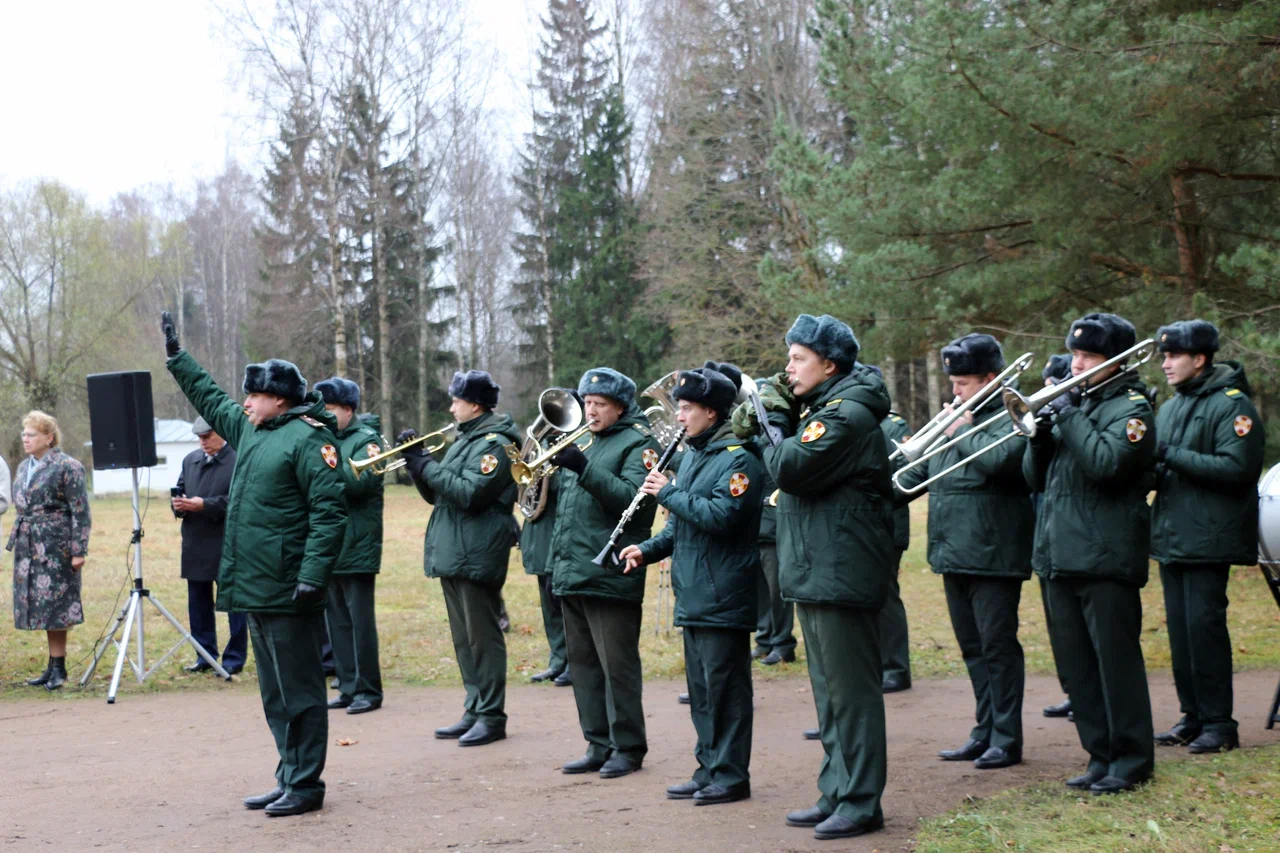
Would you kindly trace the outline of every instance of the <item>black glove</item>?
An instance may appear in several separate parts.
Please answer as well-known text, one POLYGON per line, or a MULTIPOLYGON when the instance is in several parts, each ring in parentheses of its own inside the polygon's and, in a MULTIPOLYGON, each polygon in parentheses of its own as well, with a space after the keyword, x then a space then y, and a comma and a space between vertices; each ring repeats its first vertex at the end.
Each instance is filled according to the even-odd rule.
POLYGON ((1046 408, 1049 409, 1055 420, 1069 412, 1077 408, 1082 398, 1082 390, 1080 386, 1076 385, 1066 393, 1061 395, 1050 402, 1046 408))
POLYGON ((165 340, 165 346, 167 357, 171 358, 177 355, 181 352, 181 347, 174 323, 171 314, 167 312, 162 312, 161 325, 165 340))
POLYGON ((551 461, 554 465, 581 475, 587 464, 587 459, 583 451, 575 445, 571 445, 554 456, 551 461))
POLYGON ((1158 442, 1158 447, 1154 457, 1158 461, 1162 461, 1166 460, 1169 448, 1169 443, 1162 440, 1158 442))
POLYGON ((325 592, 322 587, 316 587, 303 581, 298 581, 291 600, 308 603, 320 600, 324 597, 325 592))
MULTIPOLYGON (((412 459, 418 459, 426 455, 424 445, 420 443, 401 451, 401 455, 407 460, 412 459)), ((414 429, 410 428, 401 431, 396 437, 396 445, 399 446, 415 439, 418 435, 414 429)))

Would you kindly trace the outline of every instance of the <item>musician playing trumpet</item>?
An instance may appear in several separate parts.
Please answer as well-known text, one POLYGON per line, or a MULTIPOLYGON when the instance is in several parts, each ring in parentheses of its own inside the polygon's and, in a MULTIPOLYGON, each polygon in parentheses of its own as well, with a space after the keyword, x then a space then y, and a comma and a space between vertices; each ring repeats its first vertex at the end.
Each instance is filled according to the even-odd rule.
POLYGON ((682 626, 690 710, 697 737, 695 756, 698 766, 691 780, 667 788, 668 799, 693 799, 696 805, 727 803, 750 797, 749 767, 753 723, 750 645, 750 632, 755 628, 760 557, 757 543, 763 498, 764 465, 759 445, 736 438, 728 418, 738 392, 731 380, 720 372, 706 367, 680 373, 672 395, 679 405, 678 421, 686 428, 687 452, 683 455, 677 483, 655 468, 649 472, 641 489, 669 511, 668 522, 658 535, 621 551, 629 572, 671 556, 676 625, 682 626))
MULTIPOLYGON (((423 498, 434 506, 425 535, 424 572, 429 577, 440 578, 456 657, 465 689, 464 714, 457 723, 434 730, 438 739, 458 739, 460 747, 477 746, 504 739, 507 717, 504 710, 507 664, 505 638, 499 624, 502 587, 506 578, 510 550, 516 538, 513 510, 517 490, 506 465, 503 446, 521 440, 511 416, 494 412, 501 390, 486 371, 456 372, 449 387, 451 413, 457 424, 457 438, 438 462, 418 444, 403 451, 409 473, 423 498)), ((414 430, 406 430, 397 437, 398 445, 415 438, 414 430)))
MULTIPOLYGON (((922 464, 906 467, 896 483, 907 490, 972 455, 973 462, 929 484, 928 559, 934 573, 942 576, 952 626, 974 689, 977 722, 964 745, 938 753, 946 761, 972 761, 977 769, 997 769, 1021 763, 1023 742, 1022 711, 1025 676, 1023 650, 1017 638, 1019 604, 1023 583, 1030 577, 1034 513, 1021 465, 1027 441, 1020 438, 1004 442, 991 452, 974 455, 1007 435, 1011 428, 999 393, 988 393, 985 401, 974 400, 1006 367, 1001 344, 991 335, 974 333, 955 340, 941 350, 942 365, 962 406, 973 399, 975 405, 950 423, 944 434, 950 439, 963 437, 922 464)), ((913 490, 908 497, 899 490, 901 504, 924 492, 913 490)))
MULTIPOLYGON (((593 562, 660 455, 644 414, 635 403, 636 385, 630 378, 608 367, 588 369, 577 386, 591 431, 552 458, 559 484, 558 503, 548 558, 554 594, 560 598, 574 694, 587 751, 583 757, 563 765, 564 774, 598 773, 606 779, 624 776, 639 769, 648 750, 641 697, 642 679, 639 644, 645 577, 643 569, 626 575, 611 559, 600 565, 593 562)), ((649 500, 632 516, 621 535, 621 547, 646 539, 652 528, 656 506, 649 500)))

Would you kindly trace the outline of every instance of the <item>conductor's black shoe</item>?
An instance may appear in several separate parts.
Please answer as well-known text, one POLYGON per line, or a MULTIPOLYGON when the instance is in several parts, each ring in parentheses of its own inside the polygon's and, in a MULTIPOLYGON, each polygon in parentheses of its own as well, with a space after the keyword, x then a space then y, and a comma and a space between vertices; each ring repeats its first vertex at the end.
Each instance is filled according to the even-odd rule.
POLYGON ((338 710, 350 707, 354 701, 350 696, 340 695, 328 701, 327 706, 329 710, 338 710))
POLYGON ((60 688, 67 680, 67 673, 65 667, 65 658, 59 657, 54 657, 52 661, 48 678, 43 687, 48 691, 52 692, 60 688))
POLYGON ((381 707, 381 701, 362 698, 355 698, 347 708, 346 713, 352 715, 362 714, 377 710, 381 707))
POLYGON ((794 651, 782 653, 775 649, 762 659, 761 663, 768 666, 773 666, 779 663, 791 663, 795 662, 796 656, 794 651))
POLYGON ((743 782, 729 786, 715 784, 709 785, 693 795, 694 804, 699 806, 729 803, 746 799, 751 796, 749 782, 743 782))
POLYGON ((799 827, 815 827, 831 816, 819 807, 815 806, 810 808, 791 812, 786 815, 785 821, 788 826, 799 827))
POLYGON ((552 681, 562 674, 563 670, 548 668, 530 677, 530 682, 539 683, 546 681, 552 681))
POLYGON ((560 687, 573 686, 573 680, 570 670, 567 668, 555 678, 553 682, 555 686, 560 687))
POLYGON ((452 725, 435 729, 434 736, 438 739, 456 739, 461 737, 469 731, 475 722, 469 722, 464 719, 452 725))
POLYGON ((1118 777, 1108 775, 1091 785, 1089 789, 1094 796, 1119 793, 1131 790, 1138 785, 1141 781, 1131 781, 1118 777))
POLYGON ((285 790, 281 787, 277 786, 267 793, 259 795, 247 797, 242 801, 246 808, 253 810, 262 809, 279 799, 285 795, 285 790))
POLYGON ((1062 702, 1057 704, 1047 706, 1043 708, 1043 713, 1044 717, 1057 718, 1067 717, 1071 710, 1071 700, 1068 698, 1062 702))
POLYGON ((600 767, 599 774, 601 778, 606 779, 616 778, 628 775, 641 769, 641 764, 633 761, 619 754, 614 754, 600 767))
POLYGON ((1087 789, 1104 778, 1106 774, 1101 771, 1094 771, 1088 770, 1083 774, 1066 780, 1065 784, 1069 787, 1077 789, 1087 789))
POLYGON ((588 755, 579 759, 562 764, 562 773, 569 775, 575 775, 595 772, 601 769, 605 765, 605 760, 593 758, 592 756, 588 755))
POLYGON ((803 737, 807 740, 820 740, 821 736, 819 728, 815 728, 803 730, 803 737))
POLYGON ((679 704, 688 705, 691 703, 690 697, 688 693, 684 692, 679 694, 677 698, 679 704))
POLYGON ((692 799, 704 786, 694 780, 685 782, 670 786, 666 790, 666 795, 667 799, 681 800, 688 799, 692 799))
POLYGON ((1204 731, 1189 744, 1188 751, 1193 754, 1201 754, 1225 752, 1239 747, 1239 741, 1238 734, 1234 732, 1224 733, 1213 731, 1204 731))
POLYGON ((307 812, 321 809, 323 805, 323 795, 316 797, 305 798, 293 793, 288 793, 263 808, 265 812, 270 817, 301 815, 307 812))
POLYGON ((1154 740, 1156 744, 1164 746, 1187 746, 1201 736, 1202 730, 1199 726, 1188 726, 1180 721, 1169 730, 1155 735, 1154 740))
POLYGON ((194 663, 183 667, 184 671, 191 673, 200 673, 213 671, 213 666, 201 658, 194 663))
POLYGON ((944 760, 951 761, 970 761, 978 759, 986 752, 989 746, 987 742, 975 740, 971 738, 961 748, 940 751, 937 755, 944 760))
POLYGON ((911 681, 909 677, 906 677, 896 674, 885 675, 882 681, 882 692, 886 694, 904 691, 911 689, 911 681))
POLYGON ((814 838, 821 840, 826 840, 853 837, 858 836, 883 829, 884 823, 882 818, 859 823, 837 814, 833 814, 815 827, 814 838))
POLYGON ((991 747, 973 762, 976 769, 998 769, 1013 766, 1021 763, 1021 757, 1020 750, 1007 750, 997 747, 991 747))
POLYGON ((757 646, 752 649, 751 658, 754 660, 764 658, 770 653, 769 649, 757 646))
POLYGON ((506 738, 505 727, 490 726, 478 720, 466 733, 459 738, 458 745, 462 747, 485 745, 506 738))
POLYGON ((46 668, 40 676, 25 681, 26 685, 31 686, 43 686, 48 680, 52 666, 52 658, 49 658, 46 668))

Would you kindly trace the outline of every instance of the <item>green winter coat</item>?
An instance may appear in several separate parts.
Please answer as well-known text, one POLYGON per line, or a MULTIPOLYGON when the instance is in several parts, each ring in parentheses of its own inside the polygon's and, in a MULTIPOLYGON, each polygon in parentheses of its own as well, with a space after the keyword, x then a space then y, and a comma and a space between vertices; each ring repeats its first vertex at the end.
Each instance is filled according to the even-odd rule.
MULTIPOLYGON (((775 495, 777 491, 776 485, 766 466, 763 471, 762 508, 759 530, 758 543, 766 545, 776 545, 776 500, 775 495)), ((757 444, 762 456, 768 447, 767 441, 760 439, 757 444)))
POLYGON ((803 406, 794 434, 765 453, 766 464, 780 490, 777 506, 779 576, 783 599, 801 603, 830 604, 879 610, 887 598, 896 557, 893 541, 889 452, 879 424, 890 412, 889 396, 881 379, 869 370, 857 369, 854 373, 833 377, 800 401, 803 406))
POLYGON ((758 530, 765 488, 764 465, 759 447, 753 442, 741 443, 726 422, 704 443, 691 438, 676 479, 662 488, 656 499, 670 514, 662 532, 639 545, 647 564, 672 556, 671 577, 675 598, 675 625, 685 627, 722 628, 750 631, 756 630, 760 565, 758 530))
POLYGON ((488 412, 457 427, 458 435, 438 464, 423 457, 410 462, 415 468, 414 481, 423 497, 434 506, 425 534, 424 571, 429 578, 457 578, 499 587, 505 583, 510 550, 515 543, 516 523, 512 514, 517 492, 503 446, 522 440, 510 415, 488 412))
POLYGON ((547 484, 547 495, 544 510, 535 521, 525 520, 521 531, 520 548, 526 574, 541 576, 550 574, 549 557, 550 547, 557 511, 560 472, 556 471, 550 477, 547 484))
POLYGON ((1033 558, 1034 571, 1045 578, 1076 577, 1113 580, 1141 587, 1147 582, 1150 521, 1146 497, 1150 487, 1150 472, 1157 443, 1154 416, 1142 382, 1117 382, 1097 395, 1086 396, 1079 407, 1059 417, 1050 437, 1032 440, 1023 458, 1023 473, 1031 488, 1044 494, 1036 524, 1033 558))
MULTIPOLYGON (((879 424, 891 454, 896 443, 901 443, 910 437, 910 427, 907 421, 892 410, 879 424)), ((905 503, 901 503, 893 510, 893 545, 896 550, 905 551, 910 545, 910 509, 905 503)), ((900 456, 894 460, 894 471, 903 466, 907 460, 900 456)))
MULTIPOLYGON (((553 591, 557 596, 583 595, 642 602, 646 580, 643 567, 625 575, 618 566, 596 566, 592 561, 608 542, 609 536, 640 487, 651 467, 657 462, 660 451, 642 411, 633 403, 617 422, 599 434, 589 433, 577 443, 589 460, 581 475, 563 469, 555 475, 562 478, 549 560, 553 576, 553 591)), ((656 508, 654 500, 646 500, 635 513, 616 546, 618 550, 647 539, 652 529, 656 508)))
POLYGON ((304 403, 256 427, 247 419, 242 404, 228 396, 185 350, 167 361, 168 369, 194 408, 236 451, 237 457, 228 500, 223 549, 218 575, 216 609, 229 612, 296 613, 305 610, 324 610, 324 597, 304 606, 292 598, 299 581, 321 588, 326 586, 341 554, 348 519, 339 467, 345 464, 334 442, 335 423, 318 392, 309 392, 304 403))
POLYGON ((1157 492, 1152 511, 1151 557, 1161 563, 1225 563, 1250 566, 1257 562, 1258 514, 1257 484, 1262 472, 1265 436, 1242 365, 1223 361, 1177 389, 1173 397, 1160 408, 1156 419, 1158 435, 1168 446, 1164 460, 1157 464, 1157 492))
MULTIPOLYGON (((1035 514, 1021 466, 1027 441, 1015 437, 911 497, 898 493, 901 501, 908 501, 928 492, 928 560, 935 574, 958 573, 1029 579, 1031 572, 1035 514)), ((904 488, 910 488, 1006 436, 1011 429, 998 394, 975 414, 973 426, 961 426, 953 435, 962 437, 954 446, 898 478, 904 488), (985 429, 978 428, 994 419, 999 421, 985 429)))
POLYGON ((343 474, 348 520, 341 556, 333 573, 342 575, 375 574, 380 571, 383 533, 384 478, 368 471, 358 478, 347 462, 377 456, 383 449, 379 418, 373 414, 366 414, 353 419, 345 430, 335 430, 342 461, 340 468, 343 474))

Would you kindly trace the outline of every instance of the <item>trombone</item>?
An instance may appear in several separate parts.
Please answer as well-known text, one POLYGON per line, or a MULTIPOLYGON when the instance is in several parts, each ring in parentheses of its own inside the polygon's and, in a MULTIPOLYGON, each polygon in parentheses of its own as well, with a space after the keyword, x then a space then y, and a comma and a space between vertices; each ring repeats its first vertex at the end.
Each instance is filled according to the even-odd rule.
POLYGON ((379 477, 407 465, 407 460, 402 458, 391 460, 410 447, 430 441, 425 452, 433 453, 443 448, 448 441, 448 435, 456 431, 456 424, 450 424, 440 429, 414 438, 374 456, 359 460, 353 459, 349 460, 349 465, 358 479, 367 469, 379 477))
MULTIPOLYGON (((938 413, 910 438, 906 441, 901 443, 895 442, 895 450, 887 457, 891 462, 901 456, 909 461, 913 461, 938 442, 939 437, 945 434, 945 428, 940 432, 934 428, 948 414, 945 408, 938 413)), ((950 404, 953 410, 962 404, 961 398, 957 395, 950 404)))
POLYGON ((1059 383, 1046 387, 1028 397, 1011 388, 1006 388, 1003 393, 1003 401, 1006 411, 1012 422, 1014 433, 1030 438, 1036 437, 1039 427, 1037 416, 1041 410, 1058 398, 1079 386, 1085 386, 1084 393, 1091 394, 1099 391, 1115 382, 1131 377, 1138 369, 1152 358, 1156 351, 1156 341, 1151 337, 1092 368, 1059 383), (1124 364, 1131 358, 1137 358, 1135 362, 1096 386, 1088 387, 1088 381, 1111 366, 1124 364))

